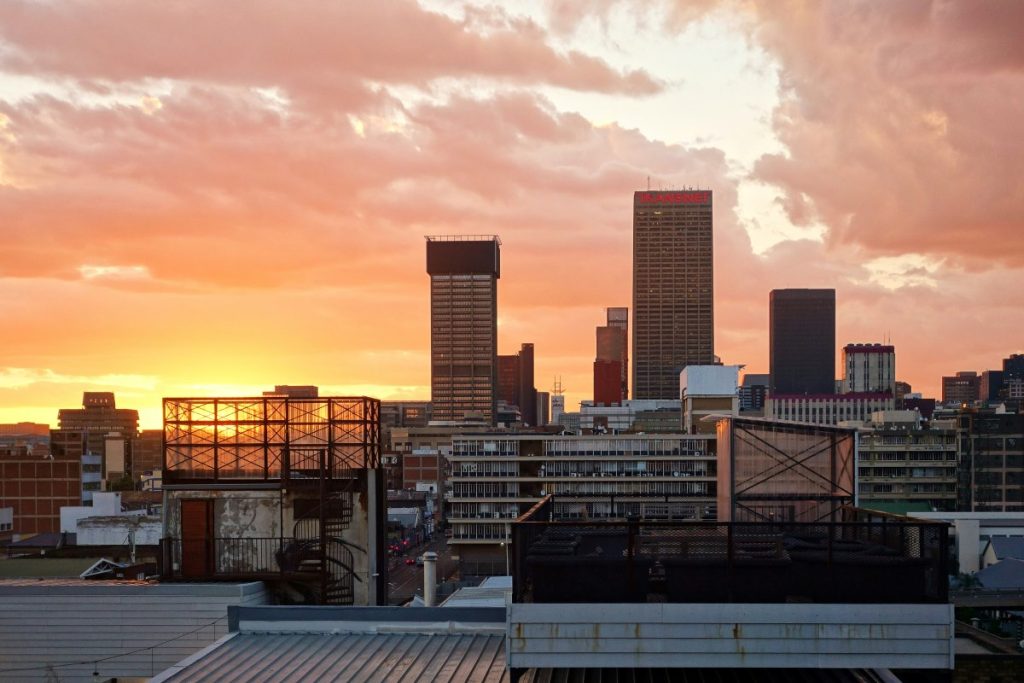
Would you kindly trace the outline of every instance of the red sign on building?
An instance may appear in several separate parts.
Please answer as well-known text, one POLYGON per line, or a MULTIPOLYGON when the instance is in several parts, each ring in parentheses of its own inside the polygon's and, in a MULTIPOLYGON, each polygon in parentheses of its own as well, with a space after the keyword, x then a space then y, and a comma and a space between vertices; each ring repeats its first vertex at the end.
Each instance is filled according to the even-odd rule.
POLYGON ((667 204, 699 204, 710 203, 711 199, 711 191, 644 191, 635 193, 635 202, 640 203, 667 204))

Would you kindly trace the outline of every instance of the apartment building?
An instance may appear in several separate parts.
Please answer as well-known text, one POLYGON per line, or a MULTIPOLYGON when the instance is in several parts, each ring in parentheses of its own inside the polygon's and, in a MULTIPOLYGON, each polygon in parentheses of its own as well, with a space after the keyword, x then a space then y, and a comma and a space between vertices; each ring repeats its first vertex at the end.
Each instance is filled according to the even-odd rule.
POLYGON ((508 524, 549 494, 554 496, 554 513, 558 519, 602 519, 641 516, 647 519, 715 519, 716 498, 715 436, 709 435, 674 434, 583 435, 501 434, 454 436, 449 460, 449 479, 446 495, 447 518, 451 529, 451 543, 465 575, 505 572, 503 546, 508 540, 508 524))

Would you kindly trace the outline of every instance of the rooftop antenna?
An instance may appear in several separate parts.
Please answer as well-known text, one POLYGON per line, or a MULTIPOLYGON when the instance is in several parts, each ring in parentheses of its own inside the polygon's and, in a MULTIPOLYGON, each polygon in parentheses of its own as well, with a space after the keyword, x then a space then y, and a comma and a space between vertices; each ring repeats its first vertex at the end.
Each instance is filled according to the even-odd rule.
POLYGON ((648 174, 647 179, 647 190, 650 191, 650 177, 648 174))
POLYGON ((554 386, 553 391, 554 395, 559 396, 564 393, 562 382, 560 376, 556 376, 554 380, 554 386))

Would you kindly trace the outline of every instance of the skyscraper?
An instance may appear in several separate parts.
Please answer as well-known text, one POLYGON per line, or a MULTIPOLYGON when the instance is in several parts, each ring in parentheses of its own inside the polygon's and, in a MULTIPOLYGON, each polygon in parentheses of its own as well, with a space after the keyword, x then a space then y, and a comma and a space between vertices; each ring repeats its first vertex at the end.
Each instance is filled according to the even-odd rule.
POLYGON ((627 370, 628 366, 628 309, 624 307, 611 307, 606 310, 607 324, 596 328, 596 353, 594 367, 594 402, 606 404, 619 403, 628 398, 627 370), (618 369, 617 379, 610 374, 613 370, 611 364, 615 364, 618 369))
POLYGON ((523 343, 519 352, 515 354, 497 356, 498 374, 498 400, 519 407, 523 423, 534 426, 537 414, 537 393, 534 383, 534 343, 523 343))
POLYGON ((835 289, 779 289, 770 292, 770 380, 769 395, 835 394, 835 289))
POLYGON ((679 399, 679 373, 685 366, 714 364, 712 205, 712 191, 639 191, 634 193, 633 247, 633 399, 679 399))
POLYGON ((431 280, 431 398, 433 406, 433 419, 445 421, 462 420, 471 414, 480 414, 487 422, 493 422, 496 408, 497 369, 497 281, 500 276, 500 239, 496 236, 427 236, 427 270, 431 280))

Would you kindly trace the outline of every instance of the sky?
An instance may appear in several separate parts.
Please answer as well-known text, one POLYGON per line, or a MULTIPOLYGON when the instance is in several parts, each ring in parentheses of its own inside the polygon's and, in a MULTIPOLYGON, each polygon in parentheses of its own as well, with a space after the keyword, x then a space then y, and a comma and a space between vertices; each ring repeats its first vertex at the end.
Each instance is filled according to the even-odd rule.
POLYGON ((559 0, 504 3, 381 0, 374 2, 237 0, 121 3, 114 0, 6 0, 0 4, 0 267, 0 421, 56 422, 57 408, 78 406, 84 390, 115 391, 119 406, 139 408, 144 427, 159 427, 161 396, 255 395, 277 384, 318 384, 322 395, 365 394, 384 399, 429 399, 429 306, 424 235, 497 233, 503 242, 499 303, 499 353, 514 353, 524 341, 536 344, 536 385, 543 392, 560 376, 570 407, 590 396, 595 327, 604 321, 604 307, 631 305, 631 204, 635 189, 695 187, 714 190, 716 354, 753 372, 768 371, 768 292, 785 286, 837 289, 837 343, 891 341, 896 347, 898 377, 926 395, 938 395, 943 373, 991 369, 1024 346, 1024 46, 1024 3, 1008 0, 821 0, 559 0))

